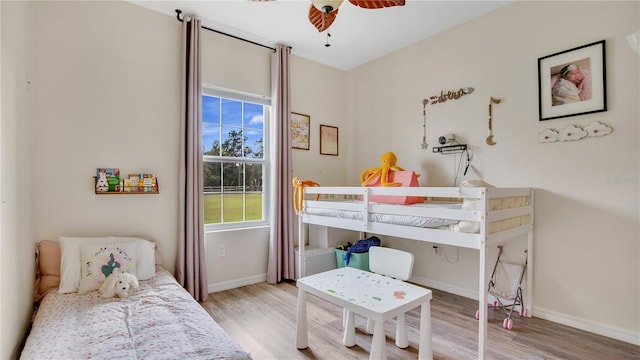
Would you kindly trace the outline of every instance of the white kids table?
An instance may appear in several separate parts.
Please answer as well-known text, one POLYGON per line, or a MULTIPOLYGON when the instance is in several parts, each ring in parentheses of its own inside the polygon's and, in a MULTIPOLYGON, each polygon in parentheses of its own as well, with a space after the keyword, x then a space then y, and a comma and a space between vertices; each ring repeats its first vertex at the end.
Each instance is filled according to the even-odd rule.
POLYGON ((308 293, 312 294, 348 310, 343 340, 343 344, 348 347, 355 345, 355 330, 353 312, 375 321, 370 355, 370 359, 386 359, 384 327, 384 321, 420 306, 421 310, 420 321, 419 360, 432 360, 432 354, 430 304, 432 294, 430 290, 398 280, 373 273, 349 267, 343 267, 336 269, 297 279, 298 294, 297 317, 297 332, 296 345, 298 349, 304 349, 308 347, 308 332, 306 304, 308 293))

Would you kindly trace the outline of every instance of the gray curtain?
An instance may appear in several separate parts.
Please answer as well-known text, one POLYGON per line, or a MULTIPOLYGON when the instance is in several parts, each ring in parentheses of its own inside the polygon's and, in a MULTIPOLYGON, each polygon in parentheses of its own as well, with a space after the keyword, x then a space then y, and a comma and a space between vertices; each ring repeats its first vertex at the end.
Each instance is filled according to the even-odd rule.
POLYGON ((176 277, 179 283, 198 301, 206 301, 208 296, 207 285, 207 277, 204 246, 203 170, 201 104, 202 83, 201 78, 200 41, 201 21, 197 18, 185 18, 183 24, 183 54, 182 87, 179 164, 179 220, 178 251, 176 263, 176 277))
POLYGON ((284 279, 295 279, 293 240, 293 189, 291 184, 292 174, 291 144, 290 133, 290 105, 289 64, 290 50, 288 46, 278 45, 272 57, 272 70, 271 74, 272 82, 272 139, 274 145, 271 158, 272 168, 271 196, 272 200, 270 209, 271 221, 267 282, 274 285, 284 279))

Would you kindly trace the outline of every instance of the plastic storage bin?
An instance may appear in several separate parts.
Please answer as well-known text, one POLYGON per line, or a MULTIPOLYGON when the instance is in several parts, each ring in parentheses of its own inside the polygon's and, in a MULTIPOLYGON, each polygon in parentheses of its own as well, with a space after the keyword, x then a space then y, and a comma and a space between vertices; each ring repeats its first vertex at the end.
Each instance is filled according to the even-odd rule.
MULTIPOLYGON (((351 267, 367 271, 370 271, 369 264, 369 253, 367 252, 365 253, 351 253, 349 262, 348 266, 351 267)), ((345 256, 346 251, 338 249, 334 249, 336 257, 337 268, 345 267, 344 254, 345 256)))

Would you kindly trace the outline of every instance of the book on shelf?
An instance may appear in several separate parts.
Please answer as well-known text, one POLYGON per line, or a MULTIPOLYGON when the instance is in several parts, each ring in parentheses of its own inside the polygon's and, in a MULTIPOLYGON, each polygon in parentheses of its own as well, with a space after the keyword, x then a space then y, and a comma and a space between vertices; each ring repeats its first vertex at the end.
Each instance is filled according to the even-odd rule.
POLYGON ((155 174, 138 173, 140 174, 129 174, 129 178, 125 182, 125 191, 134 192, 157 192, 157 179, 155 174))
POLYGON ((104 192, 118 192, 121 190, 120 185, 120 172, 119 168, 97 168, 96 173, 97 184, 96 186, 99 191, 104 192), (104 188, 104 184, 102 179, 105 179, 108 187, 104 188))

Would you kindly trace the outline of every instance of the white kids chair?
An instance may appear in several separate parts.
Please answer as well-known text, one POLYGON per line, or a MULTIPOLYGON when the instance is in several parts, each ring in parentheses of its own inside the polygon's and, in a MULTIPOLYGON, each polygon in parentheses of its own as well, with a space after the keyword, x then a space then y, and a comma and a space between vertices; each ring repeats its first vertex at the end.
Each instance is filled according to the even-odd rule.
MULTIPOLYGON (((408 280, 411 276, 415 256, 411 253, 395 249, 377 246, 373 246, 369 248, 369 267, 371 272, 390 277, 404 281, 408 280)), ((405 348, 409 345, 408 340, 406 323, 404 314, 397 315, 396 338, 395 345, 401 348, 405 348)), ((374 324, 374 320, 367 319, 366 331, 370 334, 373 334, 374 324)), ((344 309, 345 320, 349 310, 344 309)))

